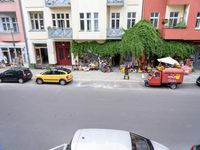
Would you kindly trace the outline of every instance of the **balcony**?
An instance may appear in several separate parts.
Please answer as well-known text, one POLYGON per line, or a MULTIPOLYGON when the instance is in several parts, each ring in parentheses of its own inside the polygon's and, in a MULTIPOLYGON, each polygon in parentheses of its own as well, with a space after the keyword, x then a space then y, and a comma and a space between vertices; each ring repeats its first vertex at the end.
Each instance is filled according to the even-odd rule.
POLYGON ((70 7, 71 5, 71 0, 46 0, 45 2, 47 7, 51 8, 62 7, 70 7))
POLYGON ((120 29, 109 29, 111 28, 107 29, 107 38, 110 39, 121 39, 123 34, 123 31, 120 29))
POLYGON ((124 0, 107 0, 107 6, 123 6, 124 4, 124 0))
POLYGON ((72 28, 57 28, 55 27, 51 28, 52 27, 48 28, 48 34, 49 38, 52 38, 50 39, 55 38, 53 39, 57 38, 61 39, 59 38, 64 39, 72 39, 72 28))
POLYGON ((190 4, 190 1, 192 0, 168 0, 167 3, 169 5, 181 5, 190 4))

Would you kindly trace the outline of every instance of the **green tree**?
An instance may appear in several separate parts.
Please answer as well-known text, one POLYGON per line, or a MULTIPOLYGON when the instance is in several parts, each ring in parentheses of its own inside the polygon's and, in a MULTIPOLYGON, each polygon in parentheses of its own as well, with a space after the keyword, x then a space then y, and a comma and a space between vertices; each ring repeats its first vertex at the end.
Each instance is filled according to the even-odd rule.
POLYGON ((125 33, 122 38, 121 45, 122 46, 121 51, 122 54, 129 54, 133 55, 137 57, 143 56, 145 53, 147 56, 154 55, 158 55, 156 56, 161 57, 172 56, 170 57, 176 56, 183 59, 188 57, 194 52, 195 48, 195 47, 191 42, 175 41, 167 41, 163 40, 159 31, 160 30, 155 29, 149 21, 145 20, 142 20, 139 22, 133 27, 126 30, 125 33))

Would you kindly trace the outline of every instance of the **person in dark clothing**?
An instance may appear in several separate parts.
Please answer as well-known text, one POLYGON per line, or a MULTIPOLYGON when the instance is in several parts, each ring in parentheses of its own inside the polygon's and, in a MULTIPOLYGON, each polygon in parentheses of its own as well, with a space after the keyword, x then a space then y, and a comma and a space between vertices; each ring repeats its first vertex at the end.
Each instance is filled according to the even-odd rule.
POLYGON ((129 81, 129 66, 127 65, 125 66, 124 75, 124 79, 128 79, 129 81))

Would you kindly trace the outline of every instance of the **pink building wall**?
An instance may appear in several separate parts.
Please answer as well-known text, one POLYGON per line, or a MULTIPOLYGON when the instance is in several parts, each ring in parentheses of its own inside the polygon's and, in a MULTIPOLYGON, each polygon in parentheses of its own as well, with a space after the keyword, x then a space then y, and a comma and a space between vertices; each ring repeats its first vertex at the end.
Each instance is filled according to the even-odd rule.
MULTIPOLYGON (((18 25, 19 33, 13 33, 14 39, 16 43, 19 42, 23 42, 25 41, 24 34, 23 26, 22 21, 22 17, 20 11, 20 5, 19 0, 15 0, 15 2, 13 3, 0 3, 0 12, 16 12, 16 16, 18 25)), ((8 33, 0 33, 0 42, 13 42, 11 33, 10 34, 8 33)))
POLYGON ((150 20, 150 16, 151 12, 158 12, 160 13, 159 20, 159 28, 164 39, 169 40, 183 40, 200 41, 200 30, 195 29, 195 28, 197 13, 200 12, 200 0, 144 0, 144 18, 148 20, 150 20), (185 29, 181 29, 167 28, 162 24, 162 20, 165 19, 166 11, 166 6, 169 5, 186 5, 184 4, 189 4, 190 6, 188 19, 187 23, 187 27, 185 29))

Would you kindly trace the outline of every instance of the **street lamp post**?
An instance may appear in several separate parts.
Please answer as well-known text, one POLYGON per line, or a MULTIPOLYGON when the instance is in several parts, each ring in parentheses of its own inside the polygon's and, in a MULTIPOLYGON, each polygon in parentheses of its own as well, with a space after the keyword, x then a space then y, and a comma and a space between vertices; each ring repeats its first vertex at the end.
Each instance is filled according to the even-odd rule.
POLYGON ((13 46, 15 57, 15 63, 18 63, 16 62, 17 58, 17 54, 15 45, 15 41, 13 33, 13 30, 15 29, 11 28, 10 29, 12 38, 13 46))

